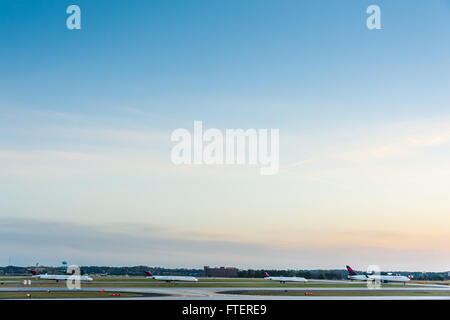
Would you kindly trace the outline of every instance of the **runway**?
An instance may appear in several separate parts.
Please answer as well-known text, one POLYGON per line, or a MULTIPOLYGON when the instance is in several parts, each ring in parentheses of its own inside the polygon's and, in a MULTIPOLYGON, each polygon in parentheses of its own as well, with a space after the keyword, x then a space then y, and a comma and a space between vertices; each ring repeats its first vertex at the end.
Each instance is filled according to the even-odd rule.
MULTIPOLYGON (((78 291, 87 292, 97 292, 103 289, 108 292, 137 293, 147 295, 159 295, 157 296, 129 297, 124 297, 119 299, 134 300, 243 300, 450 300, 450 295, 408 295, 370 296, 363 295, 341 296, 314 296, 314 292, 326 291, 330 291, 338 293, 349 291, 355 292, 359 291, 363 293, 369 291, 405 292, 409 291, 414 292, 450 292, 450 286, 422 286, 419 288, 410 286, 400 287, 384 287, 380 289, 370 289, 366 287, 296 287, 292 286, 286 287, 235 287, 231 288, 219 287, 148 287, 144 288, 140 287, 100 287, 85 287, 78 291), (294 295, 296 296, 254 295, 249 294, 254 290, 274 292, 276 291, 289 292, 295 291, 306 292, 304 291, 312 292, 312 296, 294 295), (246 292, 243 294, 237 294, 231 292, 246 292)), ((29 293, 36 292, 63 292, 72 291, 64 287, 49 287, 6 287, 0 288, 0 292, 25 292, 29 293)), ((93 298, 67 298, 69 299, 80 300, 91 299, 93 298)), ((111 298, 94 298, 97 299, 112 299, 111 298)))

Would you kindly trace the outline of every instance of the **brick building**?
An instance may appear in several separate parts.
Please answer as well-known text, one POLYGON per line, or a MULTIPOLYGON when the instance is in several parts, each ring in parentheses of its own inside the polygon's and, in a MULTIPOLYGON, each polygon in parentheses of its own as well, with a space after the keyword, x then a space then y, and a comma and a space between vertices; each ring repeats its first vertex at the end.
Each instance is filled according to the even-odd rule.
POLYGON ((204 266, 204 276, 207 277, 237 277, 238 275, 238 268, 232 267, 227 267, 211 268, 208 266, 204 266))

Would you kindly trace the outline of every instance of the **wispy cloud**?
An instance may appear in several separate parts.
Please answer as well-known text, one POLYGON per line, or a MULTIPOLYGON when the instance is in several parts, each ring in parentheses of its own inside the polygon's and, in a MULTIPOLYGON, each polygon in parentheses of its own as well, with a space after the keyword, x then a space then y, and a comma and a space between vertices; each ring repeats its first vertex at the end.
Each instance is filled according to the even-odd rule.
POLYGON ((222 264, 240 261, 241 264, 250 263, 251 259, 244 257, 250 252, 261 255, 265 252, 263 247, 251 244, 229 241, 200 240, 178 234, 156 226, 149 226, 129 229, 127 225, 125 229, 120 225, 90 225, 85 222, 77 224, 73 223, 36 220, 6 219, 2 218, 0 229, 0 240, 3 245, 0 252, 5 255, 29 255, 31 262, 38 258, 43 262, 48 261, 54 264, 57 257, 82 264, 142 264, 178 266, 184 265, 200 267, 204 264, 222 264))
POLYGON ((7 176, 16 176, 22 178, 38 179, 41 178, 57 179, 78 176, 100 175, 105 173, 114 174, 119 174, 125 172, 139 172, 141 173, 160 172, 160 170, 170 170, 171 164, 168 160, 163 157, 148 152, 123 154, 119 152, 89 153, 73 152, 49 150, 45 151, 22 151, 0 150, 0 163, 2 163, 0 170, 0 175, 7 176))
MULTIPOLYGON (((17 264, 31 265, 36 261, 46 264, 56 265, 64 259, 76 264, 91 265, 105 264, 110 265, 154 265, 177 267, 183 266, 200 268, 204 265, 234 265, 245 268, 310 268, 314 267, 339 268, 349 263, 363 265, 370 263, 377 263, 390 268, 426 268, 426 263, 410 265, 414 255, 429 257, 430 266, 437 261, 444 264, 442 253, 438 251, 418 249, 401 249, 390 246, 381 246, 368 244, 350 243, 346 244, 338 243, 327 248, 319 246, 306 246, 302 248, 291 249, 234 240, 199 239, 199 235, 188 235, 156 225, 150 225, 137 227, 132 224, 125 226, 118 224, 89 224, 86 220, 75 223, 53 221, 6 218, 0 218, 0 240, 2 244, 0 255, 5 257, 12 256, 17 264), (399 253, 406 258, 401 264, 396 257, 399 253), (354 256, 357 252, 358 258, 354 256)), ((398 236, 394 234, 388 234, 389 239, 398 236)), ((381 237, 386 237, 386 234, 377 234, 381 237)))
POLYGON ((353 138, 350 142, 354 147, 346 147, 344 144, 344 150, 336 152, 338 156, 346 160, 357 162, 378 159, 382 159, 394 157, 407 156, 426 148, 432 147, 436 147, 450 143, 450 119, 446 117, 437 119, 427 119, 419 121, 413 121, 397 123, 386 126, 369 131, 359 137, 353 138))

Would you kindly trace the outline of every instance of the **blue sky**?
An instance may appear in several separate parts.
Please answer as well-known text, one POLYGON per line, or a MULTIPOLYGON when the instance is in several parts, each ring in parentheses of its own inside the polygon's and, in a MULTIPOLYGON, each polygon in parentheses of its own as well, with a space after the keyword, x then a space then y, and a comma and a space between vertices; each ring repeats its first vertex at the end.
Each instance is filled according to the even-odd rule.
MULTIPOLYGON (((74 228, 101 228, 106 219, 116 231, 122 224, 148 224, 164 239, 180 238, 207 243, 234 240, 224 252, 224 260, 207 251, 179 258, 179 264, 194 266, 219 263, 251 267, 278 267, 259 255, 247 261, 235 243, 270 248, 279 255, 279 267, 338 267, 351 262, 344 252, 354 245, 362 253, 353 259, 362 266, 377 263, 388 268, 448 269, 450 234, 442 226, 448 223, 448 191, 450 126, 450 41, 450 1, 231 1, 1 1, 0 6, 0 180, 0 218, 19 226, 29 220, 45 230, 48 223, 73 224, 74 228), (170 132, 181 127, 192 129, 193 120, 203 120, 206 127, 229 128, 280 128, 281 172, 275 177, 261 178, 253 168, 175 168, 170 162, 170 132), (81 6, 82 30, 67 30, 65 9, 72 3, 81 6), (365 9, 373 3, 381 7, 382 30, 367 30, 365 9), (402 259, 396 259, 399 250, 404 252, 402 259), (422 259, 428 253, 435 258, 422 259), (283 221, 291 221, 287 229, 283 221)), ((120 260, 117 254, 94 254, 76 246, 76 237, 66 243, 56 234, 53 241, 59 241, 58 255, 71 251, 71 257, 48 255, 48 243, 36 241, 32 249, 21 248, 18 264, 32 264, 35 258, 57 264, 62 259, 83 263, 142 264, 177 265, 177 258, 155 260, 151 250, 120 260)), ((17 246, 33 235, 10 233, 0 253, 3 257, 17 255, 17 246)), ((131 237, 137 232, 130 228, 120 236, 131 237)))
POLYGON ((184 119, 199 115, 210 120, 241 118, 243 122, 272 121, 296 127, 303 117, 320 115, 334 119, 361 120, 437 114, 443 110, 449 94, 446 89, 449 64, 447 57, 450 45, 447 40, 449 4, 443 1, 395 1, 381 2, 383 30, 372 32, 365 27, 367 1, 347 1, 342 4, 329 1, 304 2, 298 1, 219 1, 207 3, 203 1, 147 1, 127 3, 116 1, 79 2, 82 11, 82 31, 70 31, 65 28, 66 8, 70 1, 49 1, 44 4, 25 1, 3 1, 1 24, 3 46, 0 57, 2 62, 2 96, 6 102, 35 109, 82 113, 90 115, 120 115, 114 107, 126 105, 148 110, 158 115, 184 119), (248 105, 242 108, 229 105, 216 107, 217 99, 223 103, 237 101, 248 105), (275 108, 261 107, 253 101, 281 104, 279 112, 275 108), (289 112, 291 121, 287 122, 284 112, 289 112), (422 106, 425 101, 428 105, 427 110, 422 106))

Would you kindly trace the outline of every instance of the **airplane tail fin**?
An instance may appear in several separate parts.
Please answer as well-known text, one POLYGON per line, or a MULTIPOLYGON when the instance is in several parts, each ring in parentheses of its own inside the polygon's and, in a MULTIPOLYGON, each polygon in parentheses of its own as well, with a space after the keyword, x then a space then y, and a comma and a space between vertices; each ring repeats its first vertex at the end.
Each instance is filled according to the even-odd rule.
POLYGON ((33 276, 34 276, 38 275, 38 271, 39 263, 38 261, 35 265, 35 268, 30 270, 29 270, 32 275, 33 276))
POLYGON ((269 275, 266 271, 264 274, 264 278, 270 277, 269 276, 269 275))
POLYGON ((356 275, 356 273, 351 267, 347 265, 346 267, 349 275, 351 276, 356 275))
POLYGON ((150 277, 151 276, 152 276, 151 272, 149 271, 145 271, 145 274, 150 277))

